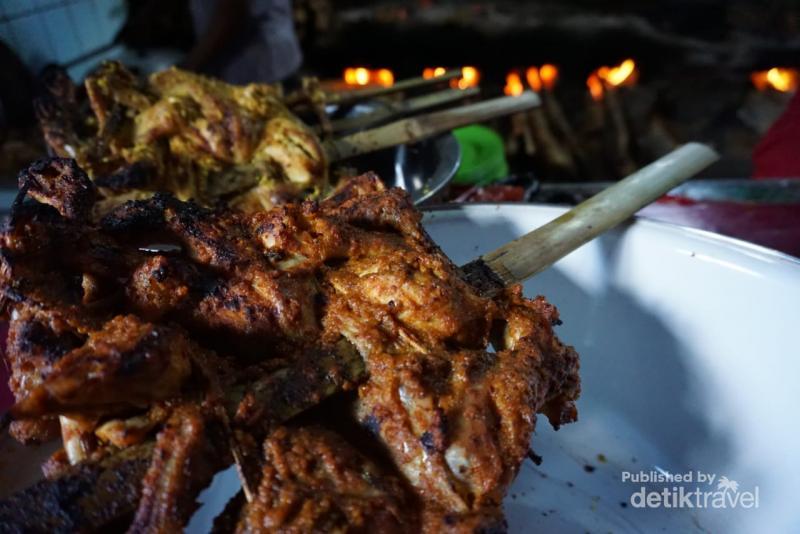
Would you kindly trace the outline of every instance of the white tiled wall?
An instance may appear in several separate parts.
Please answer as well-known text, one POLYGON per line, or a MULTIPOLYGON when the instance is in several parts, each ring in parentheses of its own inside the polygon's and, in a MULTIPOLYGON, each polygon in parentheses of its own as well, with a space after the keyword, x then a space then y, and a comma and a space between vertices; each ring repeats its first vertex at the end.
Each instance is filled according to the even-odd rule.
POLYGON ((34 73, 49 63, 64 63, 111 42, 124 21, 125 10, 123 0, 0 0, 0 38, 13 49, 34 73))

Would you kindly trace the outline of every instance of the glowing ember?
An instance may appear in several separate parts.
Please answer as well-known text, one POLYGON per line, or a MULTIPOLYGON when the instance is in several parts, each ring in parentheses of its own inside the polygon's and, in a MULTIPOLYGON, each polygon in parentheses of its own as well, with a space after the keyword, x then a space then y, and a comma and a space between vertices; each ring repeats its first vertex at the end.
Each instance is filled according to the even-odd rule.
POLYGON ((466 66, 461 69, 461 77, 456 79, 451 80, 450 84, 452 88, 465 89, 476 86, 480 79, 480 72, 474 67, 470 66, 466 66))
POLYGON ((540 92, 543 86, 539 70, 536 66, 530 67, 526 70, 526 78, 530 87, 533 91, 540 92))
POLYGON ((526 79, 531 89, 539 93, 543 89, 552 90, 558 77, 558 69, 553 65, 549 64, 545 64, 540 67, 533 66, 528 68, 526 71, 526 79))
POLYGON ((553 89, 558 78, 558 69, 554 65, 548 64, 544 64, 539 68, 539 73, 542 83, 546 89, 550 90, 553 89))
POLYGON ((394 76, 391 70, 387 69, 379 69, 375 74, 375 78, 378 84, 387 87, 394 85, 394 76))
POLYGON ((445 74, 446 70, 444 67, 428 67, 423 70, 423 79, 429 79, 435 77, 441 76, 445 74))
POLYGON ((800 84, 800 73, 797 69, 781 68, 776 67, 765 71, 754 72, 751 76, 751 80, 756 88, 761 91, 769 89, 773 89, 780 92, 795 92, 800 84))
POLYGON ((365 85, 369 83, 370 75, 369 71, 365 68, 355 68, 355 80, 356 84, 361 85, 365 85))
POLYGON ((597 76, 608 86, 615 87, 623 85, 633 85, 638 77, 638 71, 635 63, 633 59, 625 59, 620 65, 612 67, 604 66, 600 68, 596 71, 597 76))
POLYGON ((522 94, 524 90, 524 87, 522 81, 518 72, 514 71, 507 74, 506 80, 506 84, 504 88, 504 94, 511 96, 518 96, 522 94))
POLYGON ((588 78, 586 82, 590 92, 591 96, 594 101, 602 101, 604 92, 603 84, 597 74, 591 74, 588 78))
POLYGON ((345 69, 343 76, 344 81, 350 85, 354 85, 365 86, 370 84, 374 84, 388 87, 394 85, 394 76, 391 70, 387 69, 382 69, 372 70, 362 67, 351 67, 345 69))

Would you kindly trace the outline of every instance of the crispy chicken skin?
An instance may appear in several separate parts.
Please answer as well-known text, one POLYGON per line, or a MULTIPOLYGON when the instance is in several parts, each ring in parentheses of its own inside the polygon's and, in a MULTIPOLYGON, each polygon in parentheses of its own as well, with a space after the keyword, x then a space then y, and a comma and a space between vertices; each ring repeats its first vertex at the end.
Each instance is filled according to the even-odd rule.
POLYGON ((21 193, 0 239, 0 302, 11 323, 8 345, 19 430, 33 430, 59 416, 65 450, 50 463, 56 472, 65 454, 71 464, 93 463, 155 439, 155 452, 145 480, 133 531, 170 531, 187 522, 194 498, 216 469, 236 458, 250 494, 258 497, 245 508, 239 528, 248 531, 367 530, 380 521, 404 531, 467 532, 503 531, 502 499, 526 455, 538 412, 546 415, 555 427, 575 420, 579 386, 577 354, 554 336, 559 313, 541 297, 530 301, 514 286, 491 298, 480 295, 427 235, 406 193, 385 188, 374 174, 356 178, 325 201, 289 204, 259 213, 207 208, 163 194, 124 203, 101 215, 95 208, 100 198, 94 183, 72 162, 58 158, 36 164, 20 175, 21 193), (354 420, 370 431, 384 461, 378 470, 367 455, 328 431, 283 423, 331 396, 349 390, 357 396, 353 409, 340 409, 341 424, 354 420), (265 438, 264 459, 257 451, 265 438))
POLYGON ((25 534, 32 533, 63 533, 118 532, 126 530, 124 520, 135 510, 141 495, 141 481, 147 470, 153 452, 152 442, 128 448, 94 462, 85 462, 68 468, 53 480, 43 480, 26 489, 0 501, 0 528, 4 532, 25 534))
POLYGON ((573 400, 578 392, 578 383, 574 378, 578 360, 574 351, 561 345, 552 335, 550 323, 556 317, 542 312, 547 306, 542 299, 532 302, 524 300, 514 291, 510 291, 505 306, 505 342, 496 353, 474 350, 445 351, 440 349, 419 352, 416 348, 398 353, 377 352, 367 358, 370 380, 359 389, 359 419, 379 436, 406 479, 427 499, 430 506, 457 515, 482 514, 493 515, 526 455, 538 411, 552 412, 551 421, 555 426, 575 420, 573 400))
POLYGON ((141 81, 118 62, 107 62, 85 80, 84 91, 89 107, 81 114, 82 92, 70 82, 68 77, 54 72, 46 81, 47 91, 35 107, 46 142, 56 155, 75 158, 99 186, 104 199, 96 205, 99 211, 106 211, 127 200, 147 198, 157 191, 169 191, 182 200, 194 199, 202 204, 212 205, 222 201, 245 211, 263 210, 276 204, 320 193, 327 185, 327 163, 324 151, 314 133, 286 108, 277 89, 263 84, 236 86, 175 68, 154 73, 145 81, 141 81))
POLYGON ((332 431, 317 427, 294 428, 280 427, 270 435, 264 443, 264 462, 257 493, 253 500, 244 507, 236 532, 243 533, 272 532, 300 533, 309 532, 411 532, 415 522, 409 497, 400 479, 384 472, 332 431))
POLYGON ((200 351, 181 331, 143 322, 133 315, 119 316, 110 319, 101 330, 90 333, 83 345, 65 354, 49 368, 46 377, 39 386, 31 389, 24 398, 14 405, 13 415, 48 415, 73 412, 90 413, 96 410, 106 413, 128 407, 144 407, 154 402, 176 396, 190 372, 190 353, 200 351))
POLYGON ((210 483, 215 473, 230 462, 223 422, 214 407, 185 404, 175 408, 158 436, 149 469, 142 482, 142 496, 132 524, 128 529, 128 533, 169 533, 180 531, 197 506, 195 496, 210 483))

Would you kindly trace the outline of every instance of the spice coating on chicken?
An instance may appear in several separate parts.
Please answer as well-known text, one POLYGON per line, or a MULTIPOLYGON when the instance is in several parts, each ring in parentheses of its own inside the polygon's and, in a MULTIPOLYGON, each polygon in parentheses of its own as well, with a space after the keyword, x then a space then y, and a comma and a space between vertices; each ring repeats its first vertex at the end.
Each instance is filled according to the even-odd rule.
MULTIPOLYGON (((385 490, 386 511, 405 530, 469 532, 503 527, 501 501, 526 455, 537 412, 545 414, 555 426, 575 420, 579 388, 577 355, 553 335, 559 314, 542 298, 527 300, 515 286, 490 299, 476 292, 429 237, 405 192, 385 189, 375 175, 365 175, 349 183, 328 200, 287 205, 253 215, 229 209, 210 209, 163 194, 122 204, 101 217, 95 209, 99 196, 93 183, 69 161, 56 159, 36 165, 19 177, 22 191, 0 240, 0 294, 4 311, 12 320, 9 348, 16 401, 14 412, 32 424, 57 415, 63 419, 67 454, 73 463, 95 461, 117 450, 158 438, 146 485, 137 528, 170 529, 185 522, 194 505, 179 494, 194 495, 209 473, 190 466, 224 459, 219 443, 228 443, 251 495, 271 495, 306 504, 327 491, 331 507, 300 515, 315 524, 355 525, 374 502, 357 498, 342 505, 333 524, 329 512, 343 503, 338 473, 357 472, 365 451, 351 451, 330 437, 297 434, 294 425, 272 434, 282 423, 338 392, 357 391, 356 416, 389 459, 385 490), (299 459, 339 450, 341 463, 320 464, 322 471, 288 468, 281 473, 259 465, 258 443, 266 438, 270 464, 297 452, 299 459), (256 479, 264 473, 274 483, 264 488, 256 479), (400 479, 405 498, 390 488, 400 479)), ((251 510, 255 524, 274 521, 282 508, 271 498, 251 510)), ((341 422, 352 420, 353 412, 342 409, 341 422)))
POLYGON ((149 469, 142 482, 142 497, 133 521, 128 530, 129 533, 169 533, 180 531, 197 506, 195 496, 210 483, 215 473, 229 462, 224 425, 213 409, 190 404, 177 406, 158 436, 149 469))
POLYGON ((367 359, 370 379, 359 390, 359 416, 386 444, 395 462, 411 484, 430 500, 431 505, 456 514, 479 512, 499 507, 506 489, 513 479, 526 455, 538 412, 555 413, 554 426, 575 420, 574 399, 578 393, 576 353, 559 343, 552 334, 550 321, 556 319, 543 299, 531 302, 510 291, 503 314, 509 338, 496 353, 467 349, 458 351, 437 349, 420 352, 416 346, 401 352, 376 352, 367 359), (517 322, 526 324, 517 329, 517 322))
POLYGON ((411 526, 415 524, 413 505, 400 479, 385 473, 336 434, 323 428, 307 427, 294 428, 280 427, 270 435, 264 444, 264 462, 257 494, 253 500, 244 507, 236 532, 297 532, 411 532, 411 526))
POLYGON ((104 200, 97 205, 97 210, 106 211, 127 200, 147 198, 157 191, 169 191, 182 200, 193 199, 201 204, 213 205, 221 201, 248 211, 268 209, 276 204, 320 193, 327 185, 327 163, 324 151, 314 133, 287 109, 278 90, 266 84, 232 85, 175 68, 154 73, 144 83, 118 62, 108 62, 87 78, 84 86, 91 113, 80 114, 80 92, 65 75, 51 77, 48 95, 39 101, 36 108, 45 139, 55 154, 76 159, 101 188, 104 200))
POLYGON ((108 321, 101 330, 89 334, 85 343, 65 354, 51 366, 41 384, 33 388, 14 406, 13 413, 17 416, 66 413, 91 413, 95 410, 106 413, 128 407, 143 407, 157 401, 175 397, 190 373, 190 354, 201 351, 180 331, 142 322, 134 315, 119 315, 108 321))

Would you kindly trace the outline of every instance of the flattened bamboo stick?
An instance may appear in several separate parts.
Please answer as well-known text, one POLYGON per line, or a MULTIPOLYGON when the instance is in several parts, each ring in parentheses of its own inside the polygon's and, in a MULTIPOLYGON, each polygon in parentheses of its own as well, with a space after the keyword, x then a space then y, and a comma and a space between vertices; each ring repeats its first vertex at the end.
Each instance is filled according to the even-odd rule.
POLYGON ((630 217, 638 211, 718 159, 719 155, 707 145, 696 143, 688 143, 634 173, 580 204, 571 210, 541 227, 484 255, 462 267, 466 279, 485 294, 490 294, 507 285, 523 281, 540 272, 569 253, 630 217))
POLYGON ((407 143, 413 143, 456 128, 527 110, 540 104, 539 96, 532 92, 526 92, 519 96, 501 97, 461 107, 400 120, 377 128, 356 133, 323 143, 330 161, 337 161, 357 155, 376 151, 384 148, 407 143))
POLYGON ((453 69, 441 75, 429 78, 425 78, 421 76, 407 79, 399 81, 391 86, 350 90, 326 94, 325 102, 329 104, 351 104, 358 101, 412 89, 424 87, 430 85, 434 85, 460 77, 462 73, 460 69, 453 69))
POLYGON ((477 95, 481 90, 476 87, 463 90, 459 89, 448 89, 424 95, 388 105, 366 114, 337 120, 331 123, 332 131, 337 132, 360 129, 374 126, 392 119, 414 114, 421 111, 477 95))

